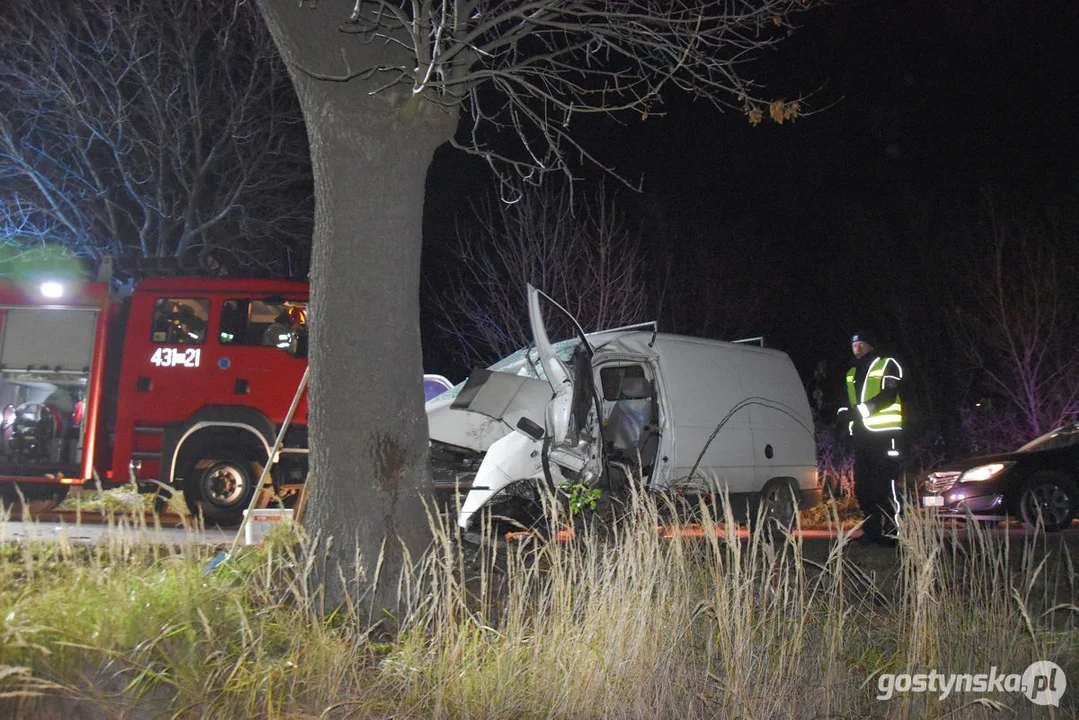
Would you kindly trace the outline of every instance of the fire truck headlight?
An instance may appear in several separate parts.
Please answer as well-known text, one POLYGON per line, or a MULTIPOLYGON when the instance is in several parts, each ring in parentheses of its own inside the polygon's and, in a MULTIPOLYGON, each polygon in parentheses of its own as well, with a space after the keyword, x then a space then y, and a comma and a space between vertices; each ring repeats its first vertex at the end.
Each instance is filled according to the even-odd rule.
POLYGON ((62 297, 64 293, 64 288, 61 283, 53 281, 48 281, 41 284, 40 289, 41 294, 46 298, 55 299, 62 297))

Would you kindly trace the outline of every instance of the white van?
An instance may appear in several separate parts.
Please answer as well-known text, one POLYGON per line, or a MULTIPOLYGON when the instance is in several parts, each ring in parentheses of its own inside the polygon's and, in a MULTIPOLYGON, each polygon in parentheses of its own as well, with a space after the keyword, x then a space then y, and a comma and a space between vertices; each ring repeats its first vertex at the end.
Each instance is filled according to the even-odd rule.
POLYGON ((794 512, 819 503, 813 426, 805 390, 787 354, 757 346, 658 333, 652 324, 585 334, 568 312, 544 294, 529 285, 527 298, 535 343, 483 370, 475 370, 466 382, 427 403, 433 477, 437 491, 467 491, 457 522, 467 531, 485 506, 541 484, 557 488, 563 484, 595 486, 623 467, 640 477, 646 490, 692 494, 728 492, 735 513, 753 515, 761 501, 777 522, 789 522, 794 512), (579 335, 556 344, 549 341, 541 312, 541 300, 566 316, 579 335))

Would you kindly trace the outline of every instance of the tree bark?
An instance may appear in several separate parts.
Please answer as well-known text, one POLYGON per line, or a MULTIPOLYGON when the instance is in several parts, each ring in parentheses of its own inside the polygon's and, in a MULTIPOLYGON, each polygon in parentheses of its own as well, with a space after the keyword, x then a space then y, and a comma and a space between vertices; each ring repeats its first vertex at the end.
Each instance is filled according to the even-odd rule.
MULTIPOLYGON (((427 493, 427 426, 423 408, 422 365, 418 302, 424 190, 427 170, 436 148, 451 138, 457 118, 406 93, 388 97, 371 95, 375 83, 359 79, 343 82, 316 78, 341 72, 358 43, 336 31, 342 17, 340 8, 325 2, 314 8, 287 0, 262 0, 262 7, 276 42, 286 59, 304 112, 312 158, 315 190, 315 221, 311 264, 309 426, 311 455, 305 527, 315 540, 318 562, 313 581, 325 594, 325 607, 331 610, 350 596, 376 619, 382 609, 396 609, 398 580, 407 551, 417 558, 430 540, 422 499, 427 493)), ((366 47, 357 62, 370 65, 372 53, 393 54, 390 46, 366 47)))

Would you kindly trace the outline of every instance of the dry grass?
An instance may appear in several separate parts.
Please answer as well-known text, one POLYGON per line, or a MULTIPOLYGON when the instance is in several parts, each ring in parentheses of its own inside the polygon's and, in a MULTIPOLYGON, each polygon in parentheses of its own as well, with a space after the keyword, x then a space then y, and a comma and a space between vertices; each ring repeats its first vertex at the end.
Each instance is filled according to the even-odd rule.
MULTIPOLYGON (((739 539, 732 519, 703 506, 697 515, 705 538, 661 537, 654 529, 674 511, 638 498, 624 520, 600 530, 581 525, 574 543, 487 543, 480 551, 463 546, 450 522, 432 519, 433 544, 402 588, 404 607, 391 638, 377 643, 352 607, 325 614, 307 579, 313 562, 303 538, 276 530, 263 548, 246 548, 214 570, 206 570, 212 551, 194 546, 173 547, 116 539, 91 548, 64 542, 5 545, 0 550, 0 715, 30 717, 92 709, 107 717, 681 717, 944 717, 1045 716, 1045 710, 1014 694, 986 695, 1008 710, 997 710, 967 693, 945 699, 908 693, 882 703, 875 698, 881 672, 1021 672, 1034 659, 1054 660, 1079 684, 1076 577, 1069 553, 1041 536, 1014 545, 1008 536, 975 529, 966 537, 932 519, 909 515, 902 525, 900 550, 852 548, 847 530, 825 549, 805 547, 797 535, 771 544, 759 538, 739 539)), ((1057 717, 1077 713, 1067 695, 1057 717)))
MULTIPOLYGON (((155 510, 155 494, 142 492, 134 482, 108 490, 96 489, 89 487, 73 488, 65 499, 58 505, 57 510, 73 512, 111 514, 150 512, 155 510)), ((180 518, 190 514, 184 501, 182 491, 172 492, 170 488, 163 496, 164 502, 164 510, 180 518)))

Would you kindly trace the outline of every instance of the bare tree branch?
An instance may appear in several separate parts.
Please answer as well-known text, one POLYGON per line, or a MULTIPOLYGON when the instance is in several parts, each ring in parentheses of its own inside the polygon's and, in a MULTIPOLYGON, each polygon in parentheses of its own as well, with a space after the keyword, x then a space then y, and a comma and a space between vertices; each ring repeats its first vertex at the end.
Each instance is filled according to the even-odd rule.
MULTIPOLYGON (((644 260, 638 233, 629 226, 612 197, 601 187, 593 193, 572 194, 568 184, 522 189, 518 201, 509 205, 491 197, 473 207, 469 218, 458 218, 455 258, 448 288, 435 294, 439 328, 458 341, 460 361, 468 365, 485 365, 527 344, 531 339, 524 288, 528 282, 561 299, 587 330, 598 330, 648 320, 644 260)), ((552 327, 552 333, 569 332, 569 327, 552 327)))
POLYGON ((7 111, 0 123, 0 198, 25 215, 20 219, 8 214, 9 223, 51 228, 50 240, 69 246, 80 256, 190 257, 211 250, 232 258, 236 267, 283 273, 286 246, 306 245, 310 237, 312 193, 306 142, 299 107, 282 62, 256 9, 251 4, 185 0, 165 4, 144 0, 89 0, 76 4, 50 0, 8 3, 0 11, 0 38, 6 50, 0 62, 0 101, 7 111))
POLYGON ((359 0, 340 29, 372 45, 392 46, 401 52, 399 63, 386 63, 387 53, 370 53, 371 61, 357 66, 344 55, 339 67, 297 68, 315 79, 343 82, 362 79, 373 83, 372 94, 389 95, 409 93, 452 112, 463 106, 471 119, 468 140, 454 142, 457 147, 486 158, 499 174, 509 168, 534 183, 551 171, 570 175, 571 158, 579 157, 606 169, 628 185, 633 185, 582 145, 570 128, 575 115, 635 116, 644 118, 660 109, 668 86, 703 99, 717 107, 744 113, 754 125, 767 115, 780 123, 803 112, 800 101, 776 102, 761 95, 758 85, 743 74, 752 56, 775 45, 790 33, 790 17, 816 3, 807 0, 463 0, 359 0), (483 131, 489 127, 502 131, 496 145, 483 131))
POLYGON ((1001 448, 1011 448, 1079 415, 1079 346, 1074 337, 1074 328, 1079 322, 1079 301, 1074 284, 1075 268, 1068 239, 1051 223, 1008 223, 990 208, 988 225, 989 241, 978 246, 988 248, 988 252, 969 254, 962 287, 964 302, 955 322, 962 341, 959 346, 961 356, 981 380, 981 395, 992 405, 980 414, 991 424, 993 441, 1001 448))

